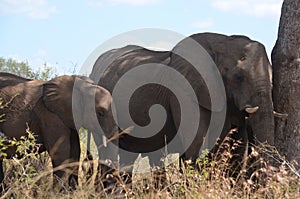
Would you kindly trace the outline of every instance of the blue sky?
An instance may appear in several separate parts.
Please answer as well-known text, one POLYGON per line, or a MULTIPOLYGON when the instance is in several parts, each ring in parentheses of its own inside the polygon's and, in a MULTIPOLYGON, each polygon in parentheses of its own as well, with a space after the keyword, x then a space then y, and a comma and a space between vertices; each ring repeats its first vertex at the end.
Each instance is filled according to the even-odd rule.
POLYGON ((42 0, 0 0, 0 56, 6 58, 10 57, 22 61, 27 61, 34 68, 40 67, 45 63, 56 68, 57 72, 61 74, 71 74, 75 65, 77 71, 88 56, 97 46, 114 36, 129 31, 142 28, 158 28, 171 30, 187 36, 199 32, 214 32, 226 34, 240 34, 245 35, 264 44, 269 55, 276 40, 281 7, 283 0, 166 0, 80 0, 76 1, 42 0))

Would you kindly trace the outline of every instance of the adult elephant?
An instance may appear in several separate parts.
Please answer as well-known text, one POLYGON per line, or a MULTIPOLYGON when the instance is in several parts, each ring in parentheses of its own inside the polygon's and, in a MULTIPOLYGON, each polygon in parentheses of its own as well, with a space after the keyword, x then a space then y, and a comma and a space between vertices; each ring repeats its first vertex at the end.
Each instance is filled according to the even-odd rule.
MULTIPOLYGON (((134 126, 134 130, 128 135, 123 135, 119 141, 121 152, 121 163, 133 163, 134 156, 129 153, 122 154, 125 151, 144 154, 161 149, 175 138, 181 124, 185 120, 191 120, 190 128, 184 128, 184 134, 175 145, 184 150, 181 158, 195 160, 199 155, 199 151, 207 132, 220 134, 221 140, 225 137, 231 128, 236 127, 240 129, 237 139, 242 138, 246 142, 249 138, 246 129, 246 117, 249 117, 249 121, 253 131, 253 135, 259 142, 274 145, 274 122, 273 105, 271 95, 271 67, 264 46, 260 43, 243 36, 229 36, 213 33, 199 33, 186 38, 177 44, 171 52, 154 51, 134 46, 116 49, 106 52, 104 56, 100 56, 94 66, 90 76, 100 85, 106 88, 113 93, 115 104, 123 104, 120 107, 116 106, 121 127, 134 126), (197 104, 194 103, 194 99, 190 101, 191 106, 190 113, 199 110, 200 119, 195 121, 195 117, 185 116, 178 97, 172 90, 167 88, 164 81, 172 81, 170 77, 173 73, 173 69, 180 73, 190 84, 196 96, 197 104), (225 86, 226 94, 222 92, 217 76, 210 76, 214 71, 214 62, 225 86), (164 106, 165 112, 160 115, 150 108, 154 103, 164 106), (149 75, 156 80, 138 88, 136 84, 143 81, 149 75), (146 130, 138 126, 146 127, 154 123, 155 134, 146 130), (172 69, 166 72, 162 69, 161 64, 172 69), (104 59, 110 54, 116 59, 108 60, 104 59), (159 124, 163 114, 164 125, 159 124), (162 85, 157 85, 157 79, 161 80, 162 85), (132 80, 129 84, 125 83, 127 79, 132 80), (127 95, 128 93, 132 95, 129 101, 127 95), (137 88, 133 92, 129 87, 137 88), (145 73, 139 71, 144 69, 145 73)), ((188 87, 182 87, 181 93, 188 97, 194 95, 185 91, 188 87)), ((155 156, 154 164, 159 162, 159 157, 155 156)), ((181 86, 180 82, 174 80, 174 85, 181 86)))
MULTIPOLYGON (((128 104, 127 100, 125 99, 128 92, 130 92, 125 84, 121 84, 119 88, 121 91, 114 101, 118 116, 118 125, 123 129, 133 126, 135 126, 129 134, 124 134, 119 138, 120 154, 120 160, 121 168, 125 165, 125 170, 130 172, 138 153, 147 153, 164 147, 165 143, 171 141, 176 132, 171 113, 168 100, 172 94, 171 92, 156 84, 150 84, 143 87, 136 92, 128 104), (160 133, 153 135, 149 135, 145 130, 141 131, 137 126, 147 126, 151 120, 148 114, 149 108, 155 104, 162 104, 167 111, 167 116, 165 124, 160 133), (132 122, 125 113, 128 106, 130 107, 130 115, 134 121, 132 122), (149 138, 140 138, 131 135, 142 135, 149 138), (162 97, 159 90, 165 94, 162 97)), ((130 45, 122 48, 110 50, 101 55, 97 60, 90 75, 91 78, 100 85, 112 92, 120 78, 129 71, 137 66, 150 63, 153 63, 154 68, 156 64, 164 64, 166 65, 170 63, 170 52, 159 52, 146 49, 139 46, 130 45)), ((152 163, 159 164, 160 162, 161 154, 158 156, 152 156, 152 163)), ((143 76, 137 75, 128 80, 132 80, 132 84, 135 84, 136 78, 143 78, 143 76)), ((152 72, 154 73, 160 73, 160 69, 152 72)))
MULTIPOLYGON (((80 126, 94 132, 100 133, 101 128, 110 139, 119 130, 113 119, 111 108, 112 97, 109 91, 93 83, 91 79, 81 76, 60 76, 48 81, 34 80, 30 80, 7 73, 0 73, 0 97, 4 104, 8 103, 4 108, 0 109, 0 115, 5 115, 5 120, 0 123, 0 130, 7 140, 14 138, 18 139, 26 134, 27 126, 37 137, 37 142, 42 145, 41 151, 46 150, 50 155, 53 167, 58 167, 64 164, 79 162, 80 148, 78 130, 80 126)), ((72 174, 67 176, 64 169, 55 170, 54 175, 60 178, 67 178, 70 186, 74 186, 77 182, 78 166, 72 166, 66 167, 72 170, 72 174)), ((15 153, 15 147, 10 147, 1 151, 7 154, 6 158, 12 157, 15 153)), ((4 175, 2 165, 3 157, 1 157, 0 179, 2 183, 4 175)))
MULTIPOLYGON (((272 85, 271 66, 264 47, 261 43, 254 41, 247 37, 238 35, 228 36, 220 34, 208 33, 193 34, 180 42, 174 47, 170 65, 181 71, 189 69, 190 74, 194 72, 192 64, 177 55, 186 50, 190 53, 196 55, 197 52, 188 49, 191 41, 195 41, 201 45, 207 52, 216 64, 220 72, 226 89, 227 109, 226 118, 220 138, 223 139, 231 128, 235 127, 239 127, 239 133, 236 138, 243 139, 244 146, 250 137, 254 137, 257 143, 267 143, 274 146, 274 115, 272 97, 272 85), (252 136, 247 132, 246 117, 248 117, 250 127, 252 128, 252 136)), ((210 111, 210 106, 209 99, 205 99, 205 96, 209 96, 209 90, 203 84, 201 96, 203 100, 201 106, 210 111)), ((199 77, 197 84, 201 85, 204 83, 203 78, 199 77)), ((276 116, 284 116, 277 113, 276 116)))

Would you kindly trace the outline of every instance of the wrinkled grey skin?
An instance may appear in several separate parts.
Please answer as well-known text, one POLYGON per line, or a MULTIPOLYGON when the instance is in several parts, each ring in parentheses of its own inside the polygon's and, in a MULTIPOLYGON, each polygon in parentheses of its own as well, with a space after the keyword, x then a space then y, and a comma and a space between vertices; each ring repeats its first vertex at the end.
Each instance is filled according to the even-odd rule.
MULTIPOLYGON (((194 34, 191 37, 203 46, 216 64, 222 76, 226 91, 227 107, 226 119, 223 130, 220 136, 222 140, 227 134, 232 127, 239 127, 240 133, 236 139, 242 139, 246 142, 249 139, 246 130, 246 124, 245 117, 249 116, 249 121, 252 128, 254 137, 260 142, 267 142, 272 145, 274 144, 274 127, 273 108, 271 96, 270 65, 265 49, 263 45, 244 36, 228 36, 212 33, 194 34), (253 107, 259 106, 258 111, 250 116, 244 111, 245 107, 253 107)), ((182 156, 183 159, 190 159, 194 160, 198 157, 203 138, 206 133, 210 121, 211 111, 220 111, 218 110, 211 110, 211 106, 207 88, 202 78, 192 66, 174 53, 170 52, 165 52, 153 51, 141 48, 132 47, 132 51, 129 50, 131 46, 126 47, 112 50, 105 53, 105 56, 100 56, 94 67, 90 76, 102 86, 112 92, 115 85, 122 75, 134 67, 147 63, 156 63, 168 65, 181 73, 191 82, 199 100, 199 106, 201 118, 200 124, 197 135, 193 143, 182 156), (103 73, 98 73, 102 63, 108 63, 104 60, 110 53, 112 57, 118 57, 114 60, 109 62, 108 68, 103 73)), ((175 97, 169 90, 156 85, 148 85, 136 91, 132 97, 129 105, 131 117, 139 125, 144 126, 150 123, 150 119, 148 113, 149 108, 154 104, 160 104, 164 106, 167 113, 167 119, 165 125, 161 131, 154 136, 147 139, 137 139, 128 135, 124 135, 119 141, 120 147, 137 153, 141 153, 153 150, 163 146, 172 139, 177 129, 180 122, 180 110, 178 102, 175 97)), ((184 39, 176 45, 172 51, 175 52, 186 44, 184 39)), ((134 157, 126 157, 124 162, 128 162, 133 161, 134 157)), ((122 120, 122 114, 117 109, 118 119, 122 120)), ((197 57, 197 52, 192 51, 188 53, 194 53, 197 57)), ((154 160, 154 164, 160 161, 154 160)), ((121 158, 122 164, 122 154, 120 154, 121 158)))
MULTIPOLYGON (((39 152, 47 150, 51 158, 53 167, 57 167, 65 163, 79 162, 80 152, 79 135, 74 120, 76 114, 77 120, 82 121, 80 125, 91 131, 95 130, 100 125, 109 138, 116 132, 118 128, 114 122, 110 105, 112 101, 111 95, 106 89, 94 84, 92 80, 86 77, 76 76, 60 76, 48 81, 32 80, 23 78, 7 73, 0 73, 0 95, 4 102, 8 102, 13 99, 4 109, 0 109, 0 115, 5 114, 5 121, 0 124, 0 131, 5 135, 7 139, 14 138, 18 139, 26 133, 27 124, 32 132, 37 136, 37 142, 42 145, 39 152), (92 119, 92 113, 96 113, 96 123, 92 119), (91 99, 95 102, 95 106, 91 106, 91 99)), ((78 166, 72 166, 73 173, 69 178, 69 185, 75 186, 77 180, 78 166)), ((9 147, 6 151, 8 158, 12 157, 15 153, 15 148, 9 147)), ((65 177, 65 170, 58 170, 53 173, 58 177, 65 177)), ((2 165, 2 156, 1 158, 0 176, 2 181, 4 176, 2 165)))
MULTIPOLYGON (((261 43, 251 40, 244 36, 227 36, 218 34, 206 33, 192 35, 191 37, 204 47, 217 65, 222 76, 226 91, 227 97, 227 115, 222 136, 224 137, 229 128, 236 127, 245 127, 245 108, 258 106, 259 107, 258 111, 250 115, 249 121, 253 131, 253 135, 259 143, 267 142, 272 145, 274 145, 274 125, 273 104, 271 96, 272 85, 271 80, 271 66, 264 47, 261 43)), ((170 64, 172 67, 185 68, 190 65, 174 54, 172 55, 170 64)), ((174 47, 173 51, 174 51, 185 43, 184 39, 174 47)))
MULTIPOLYGON (((125 134, 119 140, 119 146, 124 149, 131 152, 140 153, 152 151, 154 149, 164 148, 165 142, 165 134, 168 140, 171 139, 176 131, 172 116, 170 105, 170 98, 172 95, 169 91, 164 89, 157 85, 148 85, 134 94, 130 101, 130 113, 135 123, 141 126, 144 126, 150 123, 150 118, 148 114, 148 111, 151 106, 158 103, 164 106, 167 111, 168 116, 165 125, 160 133, 150 138, 145 139, 141 139, 125 134), (159 92, 152 92, 160 90, 165 94, 161 95, 159 92)), ((100 79, 97 83, 112 92, 120 77, 128 71, 136 66, 146 63, 156 63, 169 64, 170 60, 170 52, 158 52, 152 51, 139 47, 136 50, 136 46, 126 46, 126 47, 109 51, 100 56, 97 61, 90 76, 95 80, 100 79), (108 69, 99 74, 99 69, 102 63, 110 63, 108 69), (111 63, 105 59, 108 55, 114 58, 111 63)), ((120 160, 121 166, 126 165, 132 165, 137 156, 135 155, 124 155, 121 150, 120 155, 120 160)), ((122 120, 122 111, 117 109, 116 111, 118 115, 118 120, 122 120)), ((124 128, 130 127, 130 124, 126 125, 119 121, 119 125, 124 128)), ((151 160, 157 164, 158 164, 160 160, 151 160)), ((135 133, 135 128, 134 130, 130 133, 135 133)), ((115 99, 118 100, 122 102, 122 99, 115 99)), ((113 100, 116 104, 117 101, 113 100)))
POLYGON ((89 77, 95 82, 99 82, 100 78, 100 75, 98 74, 103 74, 104 72, 105 71, 101 71, 106 68, 120 56, 121 56, 127 53, 128 52, 139 49, 142 49, 142 47, 134 45, 129 45, 122 48, 114 49, 104 52, 96 61, 93 68, 91 73, 89 77), (96 66, 100 66, 101 64, 101 67, 94 67, 96 66))

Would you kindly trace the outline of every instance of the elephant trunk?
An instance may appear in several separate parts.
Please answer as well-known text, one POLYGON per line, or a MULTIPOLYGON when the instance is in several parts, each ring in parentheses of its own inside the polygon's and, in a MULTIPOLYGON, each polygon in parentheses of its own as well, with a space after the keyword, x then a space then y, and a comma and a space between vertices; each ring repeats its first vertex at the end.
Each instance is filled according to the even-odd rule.
POLYGON ((271 88, 270 86, 267 90, 265 85, 262 87, 257 87, 255 91, 259 91, 257 97, 256 95, 254 101, 257 105, 259 107, 256 112, 250 115, 250 122, 253 130, 253 134, 256 139, 257 139, 258 143, 264 143, 266 142, 271 145, 274 145, 274 119, 273 106, 271 94, 271 88))

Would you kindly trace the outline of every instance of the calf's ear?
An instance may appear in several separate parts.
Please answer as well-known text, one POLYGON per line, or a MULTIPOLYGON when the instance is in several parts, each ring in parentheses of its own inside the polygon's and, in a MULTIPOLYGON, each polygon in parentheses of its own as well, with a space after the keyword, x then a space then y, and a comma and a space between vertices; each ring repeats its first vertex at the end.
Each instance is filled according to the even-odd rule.
POLYGON ((73 127, 74 126, 72 108, 72 100, 74 96, 73 95, 72 96, 75 77, 69 76, 60 76, 58 77, 53 79, 47 82, 43 85, 43 101, 47 109, 52 112, 59 116, 64 122, 66 124, 73 127))

